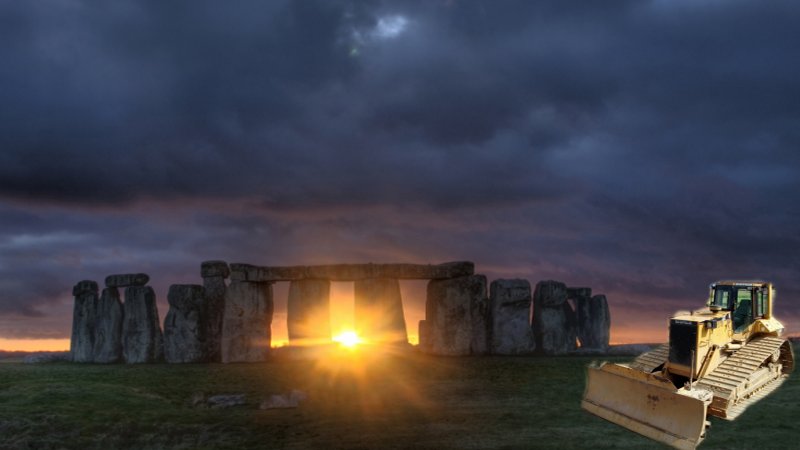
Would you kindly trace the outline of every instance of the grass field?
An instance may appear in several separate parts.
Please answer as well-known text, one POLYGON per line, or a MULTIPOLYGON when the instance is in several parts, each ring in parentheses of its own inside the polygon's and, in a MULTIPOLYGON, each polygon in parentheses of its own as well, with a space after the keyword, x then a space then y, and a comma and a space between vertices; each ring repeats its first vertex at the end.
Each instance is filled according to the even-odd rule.
MULTIPOLYGON (((580 410, 588 357, 541 358, 507 357, 440 358, 413 353, 374 355, 345 352, 319 360, 284 360, 255 364, 97 366, 62 363, 42 364, 0 363, 0 449, 121 448, 152 449, 161 448, 519 448, 663 448, 659 445, 580 410), (246 393, 248 405, 222 409, 192 406, 192 399, 199 392, 206 394, 246 393), (294 409, 259 410, 258 405, 263 398, 295 389, 303 390, 309 398, 294 409)), ((779 391, 752 407, 734 423, 712 419, 712 428, 701 448, 793 448, 797 441, 796 424, 800 414, 800 378, 796 373, 779 391)))

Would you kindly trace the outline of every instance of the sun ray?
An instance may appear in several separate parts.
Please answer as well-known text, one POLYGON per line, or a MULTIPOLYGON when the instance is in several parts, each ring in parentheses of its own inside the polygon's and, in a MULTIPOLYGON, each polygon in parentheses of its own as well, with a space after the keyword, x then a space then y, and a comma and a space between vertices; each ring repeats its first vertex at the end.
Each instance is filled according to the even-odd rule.
POLYGON ((340 333, 331 340, 338 343, 342 346, 349 348, 354 348, 358 345, 363 343, 363 341, 355 331, 347 330, 340 333))

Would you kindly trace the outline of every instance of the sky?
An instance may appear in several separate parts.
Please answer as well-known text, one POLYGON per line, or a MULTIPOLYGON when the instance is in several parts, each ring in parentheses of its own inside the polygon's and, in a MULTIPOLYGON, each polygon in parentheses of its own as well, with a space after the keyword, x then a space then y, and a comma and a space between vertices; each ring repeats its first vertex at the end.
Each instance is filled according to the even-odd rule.
MULTIPOLYGON (((766 2, 697 0, 537 2, 521 1, 306 1, 178 2, 56 0, 0 3, 0 268, 0 349, 64 348, 70 335, 74 283, 115 273, 149 273, 164 320, 168 285, 200 282, 200 262, 213 259, 262 265, 471 261, 490 281, 498 278, 555 279, 607 295, 612 315, 612 342, 665 341, 669 314, 703 306, 710 282, 727 278, 766 279, 777 285, 775 311, 790 333, 800 332, 800 28, 800 3, 791 0, 766 2)), ((412 336, 424 314, 424 282, 403 282, 406 321, 412 336)), ((275 284, 275 338, 285 338, 286 286, 275 284)), ((352 286, 335 285, 335 320, 345 320, 352 308, 352 286)))

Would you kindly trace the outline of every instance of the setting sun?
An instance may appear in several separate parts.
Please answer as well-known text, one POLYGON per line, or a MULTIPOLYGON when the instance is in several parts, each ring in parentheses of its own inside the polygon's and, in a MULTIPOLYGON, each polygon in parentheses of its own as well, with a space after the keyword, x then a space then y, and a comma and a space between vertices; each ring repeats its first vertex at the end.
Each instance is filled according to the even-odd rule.
POLYGON ((357 345, 363 343, 362 339, 358 335, 355 331, 344 331, 337 335, 338 336, 333 337, 333 341, 338 343, 343 346, 350 348, 353 348, 357 345))

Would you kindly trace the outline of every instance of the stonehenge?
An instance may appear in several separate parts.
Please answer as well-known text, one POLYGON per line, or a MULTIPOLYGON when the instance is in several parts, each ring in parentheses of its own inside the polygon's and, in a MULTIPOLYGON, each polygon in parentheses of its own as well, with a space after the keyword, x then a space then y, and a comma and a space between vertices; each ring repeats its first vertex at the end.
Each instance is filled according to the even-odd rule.
POLYGON ((431 354, 457 356, 485 353, 487 345, 486 338, 486 278, 482 274, 442 280, 433 280, 427 285, 426 314, 427 340, 424 344, 431 354))
POLYGON ((204 298, 204 287, 199 285, 171 285, 168 294, 169 309, 164 322, 164 355, 167 362, 174 363, 181 363, 204 362, 207 358, 204 298))
POLYGON ((271 267, 262 267, 245 264, 231 264, 231 275, 232 279, 263 282, 292 281, 304 279, 325 279, 331 281, 354 281, 368 279, 388 278, 393 279, 446 279, 472 275, 474 271, 474 264, 470 262, 452 262, 436 265, 400 264, 345 264, 310 266, 271 267))
POLYGON ((582 348, 599 350, 603 351, 608 348, 610 331, 610 314, 606 297, 605 295, 576 297, 576 309, 578 338, 581 343, 582 348))
POLYGON ((123 306, 122 341, 122 355, 126 363, 150 363, 160 361, 163 357, 163 337, 157 309, 155 292, 151 286, 127 286, 125 290, 125 297, 123 306))
POLYGON ((266 360, 269 353, 271 342, 271 326, 273 311, 272 285, 267 283, 233 280, 226 290, 224 316, 221 337, 221 361, 225 363, 234 362, 257 362, 266 360))
POLYGON ((543 353, 549 355, 563 355, 577 348, 576 320, 574 311, 567 301, 567 286, 562 282, 552 281, 541 281, 536 285, 533 296, 534 309, 533 320, 533 328, 537 348, 543 353))
POLYGON ((331 339, 330 320, 330 280, 308 278, 310 279, 299 279, 291 281, 289 291, 287 307, 287 325, 289 342, 301 345, 326 343, 331 339))
POLYGON ((356 332, 371 342, 403 343, 407 342, 407 335, 399 282, 397 279, 383 278, 370 278, 372 279, 355 280, 354 285, 354 323, 356 332))
POLYGON ((490 289, 489 302, 492 320, 490 342, 490 353, 500 355, 532 354, 536 347, 530 322, 531 300, 531 289, 530 284, 527 280, 519 279, 499 279, 491 282, 490 289))
POLYGON ((231 273, 227 263, 223 261, 206 261, 201 264, 201 276, 203 280, 204 296, 203 302, 205 318, 204 327, 206 342, 206 359, 210 362, 220 362, 221 358, 222 340, 221 342, 225 304, 226 280, 231 273))
POLYGON ((572 287, 554 280, 539 281, 531 293, 531 283, 524 279, 498 279, 488 283, 486 276, 475 273, 474 263, 462 261, 433 265, 411 264, 344 264, 309 266, 259 266, 212 260, 200 264, 201 284, 172 284, 167 295, 168 311, 161 328, 155 294, 147 274, 139 273, 108 275, 101 296, 96 281, 82 280, 73 287, 74 297, 71 354, 71 361, 85 363, 145 363, 260 362, 270 358, 274 307, 273 284, 288 281, 287 320, 288 339, 291 346, 326 345, 331 342, 330 309, 331 281, 352 282, 354 287, 353 320, 356 332, 371 344, 408 344, 408 339, 399 280, 427 280, 424 318, 418 322, 419 352, 444 356, 490 355, 566 355, 580 348, 599 352, 609 349, 610 314, 606 295, 593 295, 590 288, 572 287))
POLYGON ((103 291, 96 308, 95 317, 95 340, 93 348, 93 362, 98 363, 114 363, 119 361, 122 357, 122 330, 123 308, 118 288, 114 287, 107 287, 103 291))
POLYGON ((96 282, 89 280, 85 280, 76 284, 73 289, 74 300, 72 334, 71 337, 71 353, 73 362, 94 362, 93 351, 95 339, 95 312, 98 300, 98 286, 96 282))

